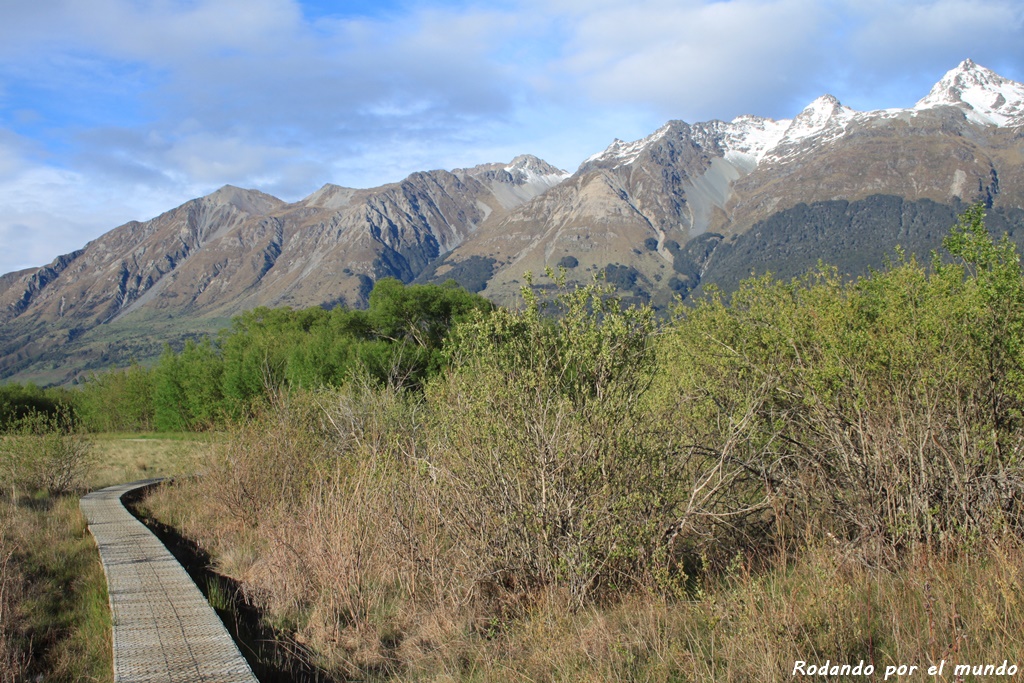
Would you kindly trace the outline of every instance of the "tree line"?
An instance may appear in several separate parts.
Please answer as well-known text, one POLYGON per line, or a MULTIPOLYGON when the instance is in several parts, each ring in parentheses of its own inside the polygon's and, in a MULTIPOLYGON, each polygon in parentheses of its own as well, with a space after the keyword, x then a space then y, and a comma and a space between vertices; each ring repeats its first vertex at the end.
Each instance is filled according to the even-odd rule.
POLYGON ((135 363, 129 367, 91 375, 75 389, 12 384, 0 387, 0 429, 6 429, 33 413, 70 416, 83 430, 97 432, 180 431, 212 429, 252 413, 254 407, 279 391, 341 386, 358 371, 375 381, 417 386, 441 369, 443 341, 453 325, 473 311, 490 312, 493 304, 452 284, 407 286, 389 277, 376 283, 367 310, 310 308, 299 310, 261 307, 241 314, 218 336, 187 342, 180 351, 167 347, 151 368, 135 363))

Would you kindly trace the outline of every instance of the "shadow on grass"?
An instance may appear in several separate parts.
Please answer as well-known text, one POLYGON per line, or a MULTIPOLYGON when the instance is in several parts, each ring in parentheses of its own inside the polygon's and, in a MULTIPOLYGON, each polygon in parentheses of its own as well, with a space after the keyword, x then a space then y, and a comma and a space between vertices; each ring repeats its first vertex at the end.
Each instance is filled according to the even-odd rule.
POLYGON ((55 508, 60 498, 73 496, 77 498, 77 494, 51 494, 44 492, 31 495, 19 495, 14 500, 17 507, 39 513, 49 513, 55 508))

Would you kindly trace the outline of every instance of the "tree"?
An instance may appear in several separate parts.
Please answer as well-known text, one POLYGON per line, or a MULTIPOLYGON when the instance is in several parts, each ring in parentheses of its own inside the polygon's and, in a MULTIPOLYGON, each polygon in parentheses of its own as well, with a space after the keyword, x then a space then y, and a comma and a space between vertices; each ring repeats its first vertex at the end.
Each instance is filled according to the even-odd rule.
POLYGON ((594 594, 615 586, 626 588, 649 571, 661 537, 672 484, 671 447, 658 438, 644 397, 655 371, 652 342, 655 323, 650 307, 626 308, 604 286, 592 285, 558 295, 561 317, 552 318, 533 291, 523 290, 526 307, 520 311, 497 310, 487 316, 479 312, 455 328, 445 349, 453 369, 427 385, 427 398, 432 410, 433 465, 440 481, 444 521, 468 556, 480 582, 498 583, 498 589, 527 592, 541 588, 563 588, 582 605, 594 594))

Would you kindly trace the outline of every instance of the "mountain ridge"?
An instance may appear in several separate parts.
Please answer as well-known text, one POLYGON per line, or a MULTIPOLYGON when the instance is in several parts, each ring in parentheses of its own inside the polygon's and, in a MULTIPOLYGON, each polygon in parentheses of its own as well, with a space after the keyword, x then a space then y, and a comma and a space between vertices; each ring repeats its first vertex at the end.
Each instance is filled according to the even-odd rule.
MULTIPOLYGON (((450 276, 500 303, 513 303, 524 271, 563 265, 571 282, 584 282, 603 270, 628 299, 664 306, 696 289, 719 268, 714 252, 780 215, 834 217, 832 209, 793 214, 794 208, 838 201, 858 203, 882 195, 952 207, 980 201, 999 211, 1024 207, 1024 86, 964 59, 911 108, 857 112, 827 93, 815 99, 793 118, 777 120, 752 115, 694 123, 672 120, 637 141, 616 140, 568 173, 532 155, 461 169, 422 171, 378 188, 354 189, 328 183, 295 203, 228 185, 146 221, 130 221, 43 267, 0 276, 0 376, 23 372, 56 347, 87 344, 102 325, 163 320, 185 332, 199 320, 223 319, 254 306, 362 305, 376 280, 393 276, 405 282, 441 281, 450 276)), ((858 216, 893 216, 874 200, 858 216)), ((946 216, 948 212, 921 208, 920 216, 946 216)), ((853 229, 844 217, 832 230, 853 229)))

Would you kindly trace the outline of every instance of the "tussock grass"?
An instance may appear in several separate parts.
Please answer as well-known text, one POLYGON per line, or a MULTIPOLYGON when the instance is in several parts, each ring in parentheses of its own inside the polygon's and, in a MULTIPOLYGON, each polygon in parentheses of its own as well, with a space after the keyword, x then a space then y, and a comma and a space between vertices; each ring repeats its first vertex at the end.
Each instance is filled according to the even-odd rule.
MULTIPOLYGON (((822 547, 780 566, 755 571, 739 566, 707 587, 702 595, 681 602, 654 596, 632 596, 609 605, 573 611, 567 600, 551 597, 540 601, 508 629, 489 634, 468 632, 450 625, 435 635, 434 647, 404 648, 405 668, 394 680, 419 681, 461 680, 484 681, 791 681, 794 662, 856 664, 862 660, 883 672, 885 666, 911 663, 926 667, 945 658, 947 675, 936 680, 954 681, 953 666, 963 663, 999 663, 1024 651, 1024 616, 1019 597, 1024 557, 1016 541, 986 544, 971 553, 951 556, 923 551, 913 563, 894 572, 872 568, 822 547)), ((410 631, 437 629, 436 624, 415 624, 410 631)))

